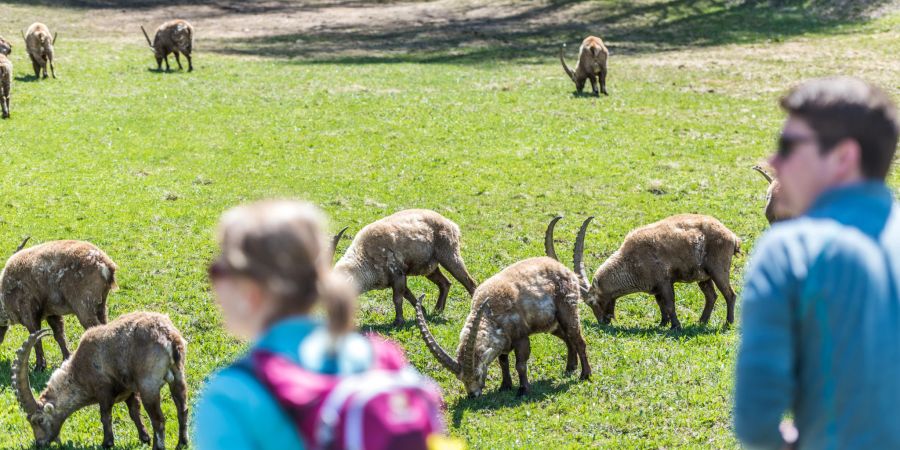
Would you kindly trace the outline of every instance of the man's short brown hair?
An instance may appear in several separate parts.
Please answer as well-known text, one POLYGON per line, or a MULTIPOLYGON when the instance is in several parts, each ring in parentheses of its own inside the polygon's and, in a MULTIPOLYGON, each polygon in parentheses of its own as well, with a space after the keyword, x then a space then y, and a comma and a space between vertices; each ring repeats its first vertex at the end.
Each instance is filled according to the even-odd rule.
POLYGON ((822 153, 827 152, 844 139, 852 139, 858 143, 861 149, 861 170, 865 177, 884 180, 887 176, 897 148, 899 124, 896 107, 885 91, 860 79, 852 77, 832 77, 811 80, 794 87, 780 101, 781 107, 789 113, 802 119, 817 133, 822 153))

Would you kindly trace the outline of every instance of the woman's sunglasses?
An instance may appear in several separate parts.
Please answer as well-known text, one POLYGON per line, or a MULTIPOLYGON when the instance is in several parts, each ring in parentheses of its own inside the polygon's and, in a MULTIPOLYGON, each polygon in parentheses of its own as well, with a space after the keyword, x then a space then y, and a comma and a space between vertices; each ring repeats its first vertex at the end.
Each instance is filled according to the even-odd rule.
POLYGON ((208 276, 210 280, 215 280, 220 279, 234 273, 234 272, 227 264, 220 260, 215 260, 209 265, 208 270, 208 276))

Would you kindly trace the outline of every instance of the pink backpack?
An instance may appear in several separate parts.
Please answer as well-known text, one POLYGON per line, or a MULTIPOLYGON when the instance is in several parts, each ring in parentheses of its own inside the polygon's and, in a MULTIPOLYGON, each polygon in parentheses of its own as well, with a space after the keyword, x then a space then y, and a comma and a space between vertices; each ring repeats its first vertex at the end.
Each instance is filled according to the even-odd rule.
POLYGON ((443 403, 439 389, 434 382, 418 373, 406 360, 402 352, 395 344, 374 335, 367 335, 374 353, 374 362, 368 371, 348 376, 337 376, 311 372, 276 354, 260 350, 255 351, 236 365, 248 370, 264 385, 294 422, 307 447, 315 449, 381 450, 396 449, 427 449, 427 438, 433 434, 443 435, 445 431, 441 414, 443 403))

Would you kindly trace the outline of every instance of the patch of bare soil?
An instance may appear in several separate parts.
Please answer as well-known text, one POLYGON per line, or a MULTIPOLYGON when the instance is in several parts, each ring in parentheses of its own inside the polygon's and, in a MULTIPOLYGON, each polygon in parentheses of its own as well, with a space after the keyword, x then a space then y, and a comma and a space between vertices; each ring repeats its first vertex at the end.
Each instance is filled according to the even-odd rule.
MULTIPOLYGON (((614 55, 652 53, 722 47, 737 42, 765 41, 766 36, 788 37, 829 30, 830 26, 900 8, 900 0, 825 0, 817 3, 831 7, 822 11, 834 17, 836 11, 853 11, 853 16, 819 22, 798 8, 779 10, 767 5, 781 0, 637 0, 632 2, 576 0, 457 0, 409 1, 376 0, 211 0, 12 0, 11 5, 35 2, 73 14, 79 19, 66 24, 87 35, 141 42, 140 24, 151 30, 159 23, 176 17, 192 21, 197 31, 197 45, 199 49, 253 56, 287 58, 310 62, 481 61, 501 58, 544 60, 564 41, 575 47, 585 35, 601 35, 614 55)), ((0 5, 0 17, 5 7, 0 5)))

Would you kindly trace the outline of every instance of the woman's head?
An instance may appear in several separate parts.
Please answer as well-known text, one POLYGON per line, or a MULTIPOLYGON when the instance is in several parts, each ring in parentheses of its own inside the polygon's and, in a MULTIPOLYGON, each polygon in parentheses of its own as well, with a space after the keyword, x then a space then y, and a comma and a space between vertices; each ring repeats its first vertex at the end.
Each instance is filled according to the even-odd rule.
POLYGON ((355 294, 331 275, 332 250, 325 233, 325 217, 319 209, 309 203, 283 200, 269 200, 236 207, 224 213, 219 223, 218 238, 221 253, 210 267, 210 276, 215 294, 223 312, 227 328, 235 335, 248 338, 256 337, 272 323, 289 316, 308 314, 317 301, 322 301, 328 316, 329 325, 333 332, 340 333, 351 328, 355 294))

